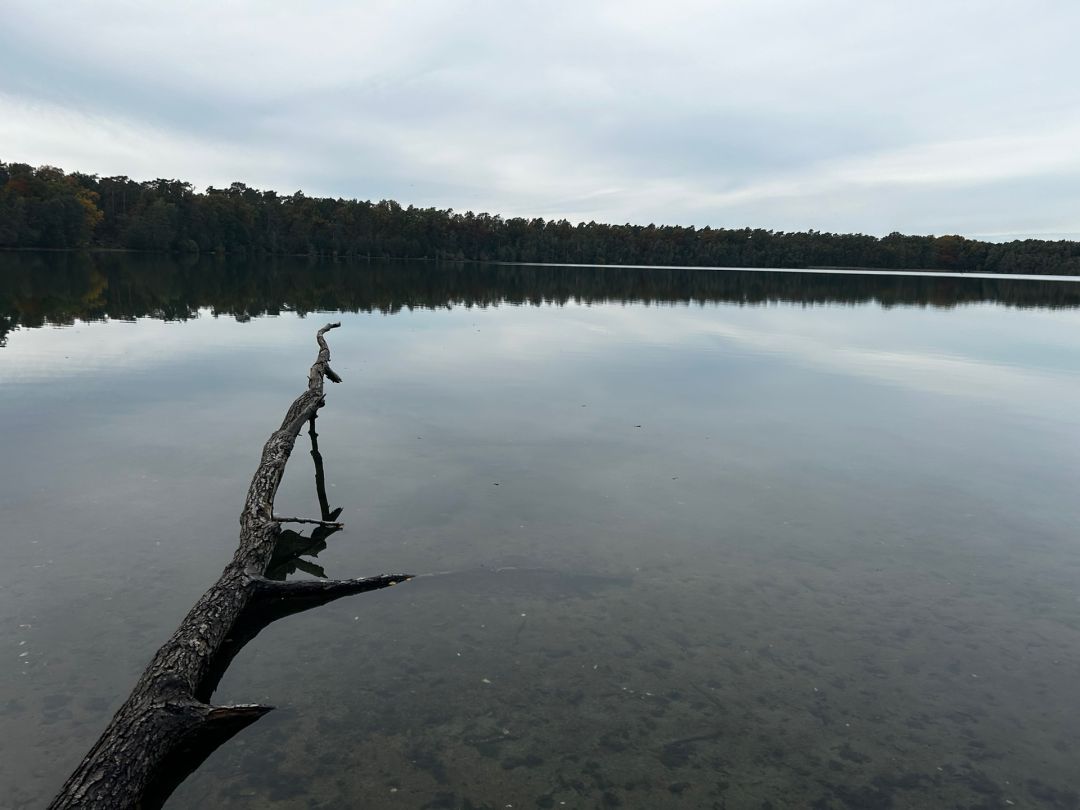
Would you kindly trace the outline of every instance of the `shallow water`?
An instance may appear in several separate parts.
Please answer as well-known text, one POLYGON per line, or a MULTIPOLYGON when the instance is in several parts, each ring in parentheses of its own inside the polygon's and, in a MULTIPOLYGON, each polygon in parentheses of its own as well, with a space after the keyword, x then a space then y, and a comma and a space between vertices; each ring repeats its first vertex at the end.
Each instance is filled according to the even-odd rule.
MULTIPOLYGON (((16 809, 42 806, 100 733, 152 654, 233 553, 244 491, 264 440, 303 385, 321 323, 343 321, 329 337, 340 384, 317 421, 329 500, 347 524, 311 562, 334 578, 401 570, 430 575, 398 587, 343 600, 271 625, 234 661, 215 700, 271 703, 279 708, 223 747, 173 795, 169 808, 819 807, 1078 807, 1080 736, 1080 505, 1080 285, 1065 282, 512 267, 183 262, 126 257, 0 257, 0 422, 6 427, 0 486, 5 562, 0 574, 0 746, 0 792, 16 809)), ((281 514, 318 514, 307 436, 302 433, 277 502, 281 514)))

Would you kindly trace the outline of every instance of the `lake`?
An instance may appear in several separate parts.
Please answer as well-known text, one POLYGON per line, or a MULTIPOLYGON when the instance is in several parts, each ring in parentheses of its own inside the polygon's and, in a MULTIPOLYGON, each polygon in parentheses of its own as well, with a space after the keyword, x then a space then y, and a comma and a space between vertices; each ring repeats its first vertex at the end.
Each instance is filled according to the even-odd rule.
MULTIPOLYGON (((263 702, 279 707, 217 751, 171 798, 168 808, 753 808, 1080 807, 1080 406, 1080 286, 1077 282, 664 269, 202 260, 122 255, 0 253, 0 418, 5 434, 0 484, 5 563, 0 571, 0 642, 9 662, 0 671, 0 794, 12 809, 43 806, 101 732, 147 662, 234 553, 243 498, 263 444, 305 382, 321 324, 342 321, 327 337, 342 384, 330 387, 317 426, 328 499, 347 525, 293 575, 349 577, 401 570, 428 576, 278 621, 247 646, 229 669, 214 702, 263 702)), ((310 438, 302 431, 276 503, 280 515, 319 515, 310 438)))

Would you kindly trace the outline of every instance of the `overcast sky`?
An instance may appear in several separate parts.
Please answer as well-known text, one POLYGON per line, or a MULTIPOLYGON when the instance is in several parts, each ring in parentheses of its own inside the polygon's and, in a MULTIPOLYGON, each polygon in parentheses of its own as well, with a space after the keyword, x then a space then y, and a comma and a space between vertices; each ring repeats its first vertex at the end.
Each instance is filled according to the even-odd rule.
POLYGON ((763 0, 564 2, 361 2, 0 0, 0 159, 146 179, 177 176, 202 187, 240 181, 262 188, 518 215, 601 221, 870 232, 957 233, 973 236, 1080 234, 1080 4, 1077 0, 903 0, 763 0))

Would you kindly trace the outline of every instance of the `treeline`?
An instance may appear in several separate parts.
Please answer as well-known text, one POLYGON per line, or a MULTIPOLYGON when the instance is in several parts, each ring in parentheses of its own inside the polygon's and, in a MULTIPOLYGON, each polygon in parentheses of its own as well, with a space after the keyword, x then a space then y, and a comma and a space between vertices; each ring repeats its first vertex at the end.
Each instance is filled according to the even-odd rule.
POLYGON ((78 320, 153 318, 184 321, 205 310, 242 319, 287 312, 350 311, 394 313, 402 309, 617 302, 674 305, 798 303, 802 305, 878 303, 884 306, 907 305, 950 307, 968 303, 993 303, 1018 307, 1080 308, 1080 284, 1073 282, 996 279, 721 271, 691 269, 449 264, 434 272, 427 263, 375 261, 360 263, 278 257, 238 258, 71 252, 0 252, 0 346, 10 329, 74 323, 78 320))
POLYGON ((380 202, 309 197, 300 192, 285 196, 236 183, 198 193, 189 182, 162 179, 140 182, 123 176, 105 177, 17 163, 0 164, 0 247, 33 248, 101 247, 161 252, 382 258, 791 268, 828 266, 1040 274, 1080 275, 1080 242, 1029 240, 993 244, 954 236, 863 235, 720 228, 620 225, 517 218, 408 206, 385 200, 380 202))

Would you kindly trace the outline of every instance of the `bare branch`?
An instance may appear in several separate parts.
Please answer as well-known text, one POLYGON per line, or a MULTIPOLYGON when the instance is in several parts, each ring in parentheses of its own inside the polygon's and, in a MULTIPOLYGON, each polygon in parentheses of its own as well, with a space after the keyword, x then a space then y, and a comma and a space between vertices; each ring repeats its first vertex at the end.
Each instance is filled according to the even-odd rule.
POLYGON ((328 601, 344 596, 366 592, 396 585, 412 579, 412 574, 384 574, 379 576, 340 580, 323 579, 282 581, 260 578, 256 580, 256 593, 260 598, 283 599, 321 599, 328 601))

